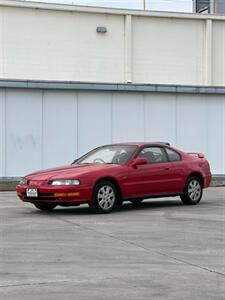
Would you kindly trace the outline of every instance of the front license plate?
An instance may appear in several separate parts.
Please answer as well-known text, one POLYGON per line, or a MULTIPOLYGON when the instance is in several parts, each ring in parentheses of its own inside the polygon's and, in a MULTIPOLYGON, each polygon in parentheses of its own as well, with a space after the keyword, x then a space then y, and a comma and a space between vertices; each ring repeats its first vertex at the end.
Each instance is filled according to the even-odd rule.
POLYGON ((29 197, 38 197, 38 190, 33 188, 29 188, 27 189, 26 190, 26 196, 29 197))

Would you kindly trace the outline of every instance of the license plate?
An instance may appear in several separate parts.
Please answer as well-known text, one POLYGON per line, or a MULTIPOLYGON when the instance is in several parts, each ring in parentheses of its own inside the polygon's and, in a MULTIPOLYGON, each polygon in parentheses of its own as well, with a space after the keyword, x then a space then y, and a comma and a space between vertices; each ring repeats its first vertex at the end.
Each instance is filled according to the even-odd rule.
POLYGON ((26 196, 29 197, 38 197, 38 190, 34 188, 29 188, 27 189, 26 190, 26 196))

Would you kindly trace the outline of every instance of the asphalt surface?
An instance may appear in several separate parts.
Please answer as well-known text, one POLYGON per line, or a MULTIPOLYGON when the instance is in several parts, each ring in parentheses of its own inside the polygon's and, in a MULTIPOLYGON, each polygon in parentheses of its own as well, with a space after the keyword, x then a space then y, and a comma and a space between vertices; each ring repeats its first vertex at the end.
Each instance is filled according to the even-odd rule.
POLYGON ((153 199, 136 206, 127 202, 112 213, 107 215, 99 215, 91 213, 86 205, 73 208, 58 208, 50 213, 38 211, 31 205, 23 203, 17 198, 14 192, 0 192, 0 298, 5 300, 62 299, 99 299, 134 300, 149 299, 225 299, 225 187, 207 189, 200 204, 196 206, 183 206, 178 198, 168 199, 153 199))

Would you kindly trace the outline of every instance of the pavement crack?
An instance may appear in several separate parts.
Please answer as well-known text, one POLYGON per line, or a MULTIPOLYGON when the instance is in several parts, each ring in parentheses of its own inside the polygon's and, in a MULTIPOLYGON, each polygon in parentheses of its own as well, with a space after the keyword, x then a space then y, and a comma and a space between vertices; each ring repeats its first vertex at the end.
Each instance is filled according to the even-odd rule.
MULTIPOLYGON (((24 283, 10 284, 0 285, 0 288, 5 288, 18 287, 35 286, 60 284, 62 283, 75 284, 79 285, 82 284, 84 285, 92 283, 96 281, 96 278, 90 279, 91 278, 87 278, 83 280, 73 280, 75 279, 65 280, 52 281, 40 282, 24 283)), ((98 281, 118 279, 118 277, 116 276, 106 276, 98 278, 98 281)), ((121 281, 121 278, 120 279, 121 281)))
POLYGON ((150 248, 145 247, 137 243, 127 240, 115 237, 115 236, 103 233, 104 234, 109 237, 113 238, 113 239, 121 241, 127 244, 135 246, 144 250, 148 252, 154 253, 171 259, 184 264, 198 268, 211 273, 214 273, 221 276, 225 277, 225 274, 208 268, 190 262, 173 256, 163 252, 154 250, 150 248))
POLYGON ((115 235, 110 234, 94 229, 90 227, 79 224, 69 220, 65 220, 64 218, 54 216, 55 218, 60 220, 68 224, 71 224, 84 229, 87 230, 103 235, 118 241, 125 243, 125 244, 134 246, 148 252, 154 253, 164 257, 166 257, 175 261, 181 263, 197 268, 201 269, 201 270, 221 276, 225 277, 225 274, 209 268, 198 265, 199 264, 192 263, 183 259, 181 259, 163 252, 154 250, 150 248, 146 247, 134 242, 114 236, 115 235))
POLYGON ((60 280, 62 281, 52 281, 44 282, 28 283, 12 284, 4 285, 0 285, 0 288, 17 287, 28 286, 33 286, 44 285, 51 284, 64 283, 71 282, 68 280, 62 280, 64 281, 60 280))

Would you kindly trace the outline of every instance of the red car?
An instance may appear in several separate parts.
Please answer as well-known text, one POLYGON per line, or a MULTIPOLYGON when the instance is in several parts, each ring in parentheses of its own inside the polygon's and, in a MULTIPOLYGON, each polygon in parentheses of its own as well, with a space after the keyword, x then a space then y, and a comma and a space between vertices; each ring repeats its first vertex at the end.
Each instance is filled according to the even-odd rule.
POLYGON ((21 200, 25 202, 30 202, 35 205, 38 209, 45 210, 53 210, 57 205, 64 206, 73 206, 88 203, 91 208, 100 213, 108 213, 112 211, 116 204, 122 204, 123 201, 128 200, 134 203, 138 203, 145 199, 153 197, 179 196, 184 204, 193 205, 197 204, 201 200, 203 188, 207 188, 210 184, 211 180, 211 174, 209 164, 203 154, 197 153, 188 154, 171 147, 167 143, 155 142, 149 143, 126 143, 107 145, 95 149, 78 159, 71 164, 63 167, 45 170, 30 174, 23 178, 17 187, 17 193, 21 200))

